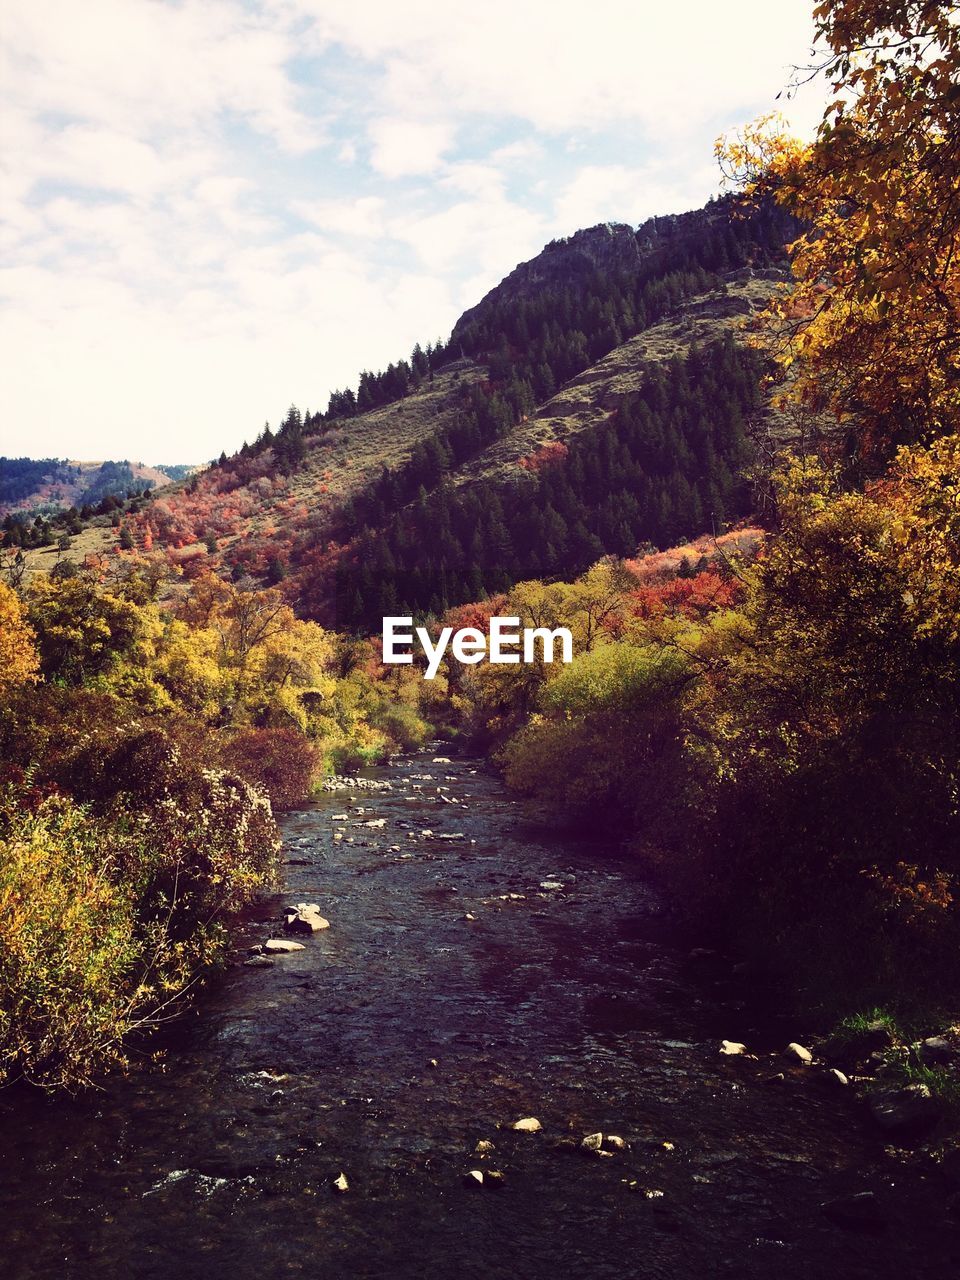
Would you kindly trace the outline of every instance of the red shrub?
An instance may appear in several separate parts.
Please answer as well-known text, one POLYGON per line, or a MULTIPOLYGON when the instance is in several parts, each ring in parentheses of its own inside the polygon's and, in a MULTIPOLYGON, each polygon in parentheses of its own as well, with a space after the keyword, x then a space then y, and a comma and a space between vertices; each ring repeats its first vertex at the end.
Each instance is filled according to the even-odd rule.
POLYGON ((318 762, 313 745, 299 732, 283 728, 243 729, 220 749, 222 763, 246 779, 262 786, 269 796, 275 810, 285 810, 297 807, 307 800, 318 762))

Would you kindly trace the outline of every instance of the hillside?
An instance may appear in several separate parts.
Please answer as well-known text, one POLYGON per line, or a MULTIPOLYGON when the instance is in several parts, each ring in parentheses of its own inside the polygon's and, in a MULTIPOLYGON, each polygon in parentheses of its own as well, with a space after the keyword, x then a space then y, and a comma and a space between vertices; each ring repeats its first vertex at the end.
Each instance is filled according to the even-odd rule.
POLYGON ((770 204, 751 209, 726 198, 688 214, 650 220, 637 229, 605 223, 548 245, 459 318, 448 343, 421 349, 379 374, 363 373, 357 391, 335 391, 326 413, 303 416, 293 407, 277 433, 268 431, 236 454, 154 496, 114 532, 146 550, 163 547, 189 577, 205 567, 284 586, 303 613, 327 622, 366 628, 390 608, 437 611, 529 576, 577 572, 602 553, 633 554, 641 547, 664 546, 725 527, 750 512, 753 496, 743 477, 753 455, 752 436, 785 431, 760 403, 760 360, 744 343, 752 318, 786 277, 784 247, 797 225, 770 204))
POLYGON ((133 492, 164 487, 182 478, 192 468, 177 466, 166 470, 138 462, 122 461, 86 461, 0 457, 0 518, 19 512, 32 517, 45 516, 74 507, 93 506, 106 497, 126 497, 133 492))

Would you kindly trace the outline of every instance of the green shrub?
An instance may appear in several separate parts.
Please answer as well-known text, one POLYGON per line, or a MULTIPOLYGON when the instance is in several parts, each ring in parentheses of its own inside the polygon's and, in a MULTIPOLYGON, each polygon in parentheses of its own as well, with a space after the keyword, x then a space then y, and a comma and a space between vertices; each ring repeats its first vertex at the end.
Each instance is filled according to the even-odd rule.
POLYGON ((126 738, 90 766, 83 786, 78 756, 74 762, 80 799, 53 792, 28 778, 6 783, 0 792, 0 1081, 20 1077, 51 1088, 83 1086, 103 1069, 123 1062, 123 1042, 133 1029, 142 1029, 169 1015, 206 969, 218 960, 226 942, 223 922, 273 879, 279 840, 268 797, 239 777, 184 760, 179 748, 159 729, 126 738))
POLYGON ((18 1076, 52 1086, 85 1082, 98 1070, 121 1059, 120 1041, 140 1015, 148 996, 134 976, 143 967, 144 941, 137 937, 128 889, 116 882, 117 843, 82 808, 62 797, 47 797, 33 810, 21 807, 23 795, 9 784, 0 794, 0 1082, 18 1076))

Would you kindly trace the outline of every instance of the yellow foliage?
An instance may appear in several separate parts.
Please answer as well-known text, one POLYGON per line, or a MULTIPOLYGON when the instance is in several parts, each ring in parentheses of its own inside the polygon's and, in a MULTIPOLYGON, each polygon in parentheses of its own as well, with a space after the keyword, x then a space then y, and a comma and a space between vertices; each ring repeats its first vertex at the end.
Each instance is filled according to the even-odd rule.
POLYGON ((769 316, 781 363, 792 370, 786 396, 818 409, 831 407, 840 419, 856 418, 866 452, 956 429, 960 416, 960 33, 957 5, 938 0, 920 6, 906 1, 840 0, 816 6, 817 31, 828 52, 823 70, 835 91, 814 142, 807 147, 788 137, 775 120, 768 119, 719 147, 729 175, 747 193, 770 193, 810 226, 791 247, 795 285, 774 303, 769 316))
POLYGON ((36 679, 39 668, 39 656, 36 648, 34 632, 25 619, 18 597, 6 584, 0 582, 0 696, 6 690, 36 679))

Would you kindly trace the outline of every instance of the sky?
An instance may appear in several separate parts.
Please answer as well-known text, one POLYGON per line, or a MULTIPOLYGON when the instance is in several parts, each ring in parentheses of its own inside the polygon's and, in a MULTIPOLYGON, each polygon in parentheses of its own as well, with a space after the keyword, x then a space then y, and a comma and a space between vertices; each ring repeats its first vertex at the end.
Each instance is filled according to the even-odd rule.
POLYGON ((330 391, 448 334, 459 314, 548 241, 605 220, 630 223, 699 206, 721 187, 712 145, 717 136, 778 108, 798 132, 810 133, 822 100, 816 84, 788 100, 775 98, 810 56, 812 0, 445 0, 1 0, 0 37, 0 454, 177 463, 202 463, 283 419, 288 405, 323 410, 330 391))

